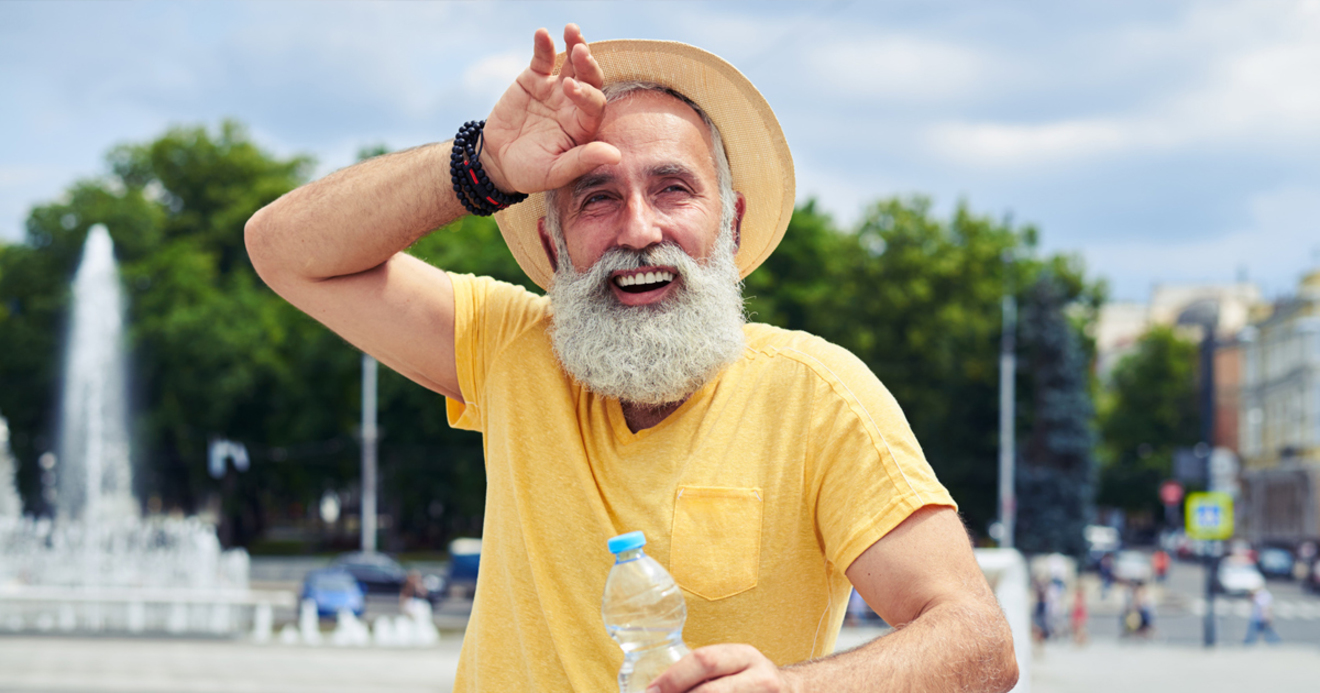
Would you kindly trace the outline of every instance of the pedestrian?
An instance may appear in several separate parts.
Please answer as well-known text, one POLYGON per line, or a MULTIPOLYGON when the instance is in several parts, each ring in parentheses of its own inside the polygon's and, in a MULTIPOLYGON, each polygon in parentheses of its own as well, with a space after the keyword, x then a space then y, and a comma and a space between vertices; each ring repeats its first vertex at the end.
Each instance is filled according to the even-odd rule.
POLYGON ((1157 581, 1163 583, 1166 579, 1170 564, 1170 558, 1167 552, 1161 549, 1157 549, 1152 556, 1151 562, 1155 575, 1157 581))
POLYGON ((1088 641, 1089 637, 1087 629, 1087 623, 1089 615, 1084 591, 1079 581, 1075 591, 1070 622, 1073 639, 1076 645, 1085 645, 1088 641))
POLYGON ((1107 552, 1102 555, 1099 562, 1098 572, 1101 579, 1102 591, 1101 593, 1102 599, 1107 599, 1114 581, 1113 564, 1114 560, 1112 552, 1107 552))
POLYGON ((1252 591, 1252 606, 1244 644, 1254 644, 1258 636, 1263 636, 1267 642, 1275 643, 1280 642, 1281 639, 1272 626, 1272 607, 1273 599, 1272 595, 1266 587, 1262 586, 1252 591))
POLYGON ((1033 633, 1038 643, 1046 641, 1052 636, 1049 599, 1049 587, 1044 581, 1034 580, 1033 584, 1035 596, 1033 614, 1033 633))
POLYGON ((1121 635, 1126 636, 1138 636, 1149 639, 1154 625, 1154 603, 1149 591, 1142 581, 1128 582, 1124 602, 1124 607, 1120 615, 1121 635))
POLYGON ((1142 582, 1138 582, 1136 588, 1136 606, 1139 618, 1137 634, 1148 639, 1152 636, 1155 623, 1155 606, 1153 594, 1149 588, 1142 582))
MULTIPOLYGON (((1010 630, 977 563, 952 498, 936 478, 896 401, 855 355, 811 335, 746 322, 740 282, 772 253, 789 224, 795 199, 792 157, 773 111, 751 83, 729 63, 694 46, 664 41, 586 42, 576 24, 566 26, 561 56, 546 29, 535 31, 532 60, 483 121, 472 120, 453 139, 370 159, 294 190, 256 213, 245 228, 249 258, 273 290, 397 372, 446 397, 450 425, 482 432, 487 484, 482 567, 454 686, 455 691, 604 691, 615 687, 621 653, 600 622, 600 601, 609 567, 605 542, 613 535, 641 529, 686 596, 684 637, 695 649, 653 682, 659 690, 832 690, 861 679, 913 690, 1008 690, 1018 678, 1010 630), (405 252, 416 240, 469 214, 495 215, 506 246, 543 295, 495 279, 447 272, 405 252), (854 588, 896 631, 861 648, 829 657, 854 588)), ((436 26, 437 39, 471 43, 470 30, 436 26)), ((435 67, 459 80, 454 60, 435 67)), ((839 64, 842 78, 862 66, 839 64)))
POLYGON ((410 570, 407 575, 399 594, 400 609, 401 613, 411 616, 424 613, 429 606, 429 591, 426 587, 421 573, 416 570, 410 570))

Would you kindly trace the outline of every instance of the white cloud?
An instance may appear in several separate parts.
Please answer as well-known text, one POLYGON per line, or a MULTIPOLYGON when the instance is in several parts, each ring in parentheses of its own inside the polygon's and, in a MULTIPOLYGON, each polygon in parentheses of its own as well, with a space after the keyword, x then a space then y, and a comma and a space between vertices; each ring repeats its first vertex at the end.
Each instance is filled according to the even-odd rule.
MULTIPOLYGON (((923 139, 934 152, 955 163, 994 167, 1083 162, 1100 158, 1144 152, 1231 146, 1284 148, 1285 152, 1320 149, 1320 2, 1252 2, 1192 5, 1180 22, 1158 29, 1118 30, 1112 40, 1116 51, 1128 45, 1140 46, 1140 58, 1129 63, 1129 81, 1135 84, 1160 73, 1173 83, 1160 93, 1133 104, 1110 104, 1108 109, 1034 122, 948 117, 927 127, 923 139), (1177 69, 1190 55, 1199 57, 1185 74, 1177 69)), ((1077 67, 1065 62, 1054 69, 1067 70, 1077 67)))
POLYGON ((860 40, 833 41, 809 50, 808 59, 814 72, 840 97, 922 102, 967 98, 980 90, 983 76, 991 69, 991 57, 958 45, 905 35, 889 35, 860 40))
POLYGON ((1033 165, 1088 157, 1129 148, 1144 139, 1133 125, 1117 120, 1090 119, 1055 122, 1033 125, 946 122, 934 125, 925 133, 930 147, 947 159, 982 165, 1033 165))
POLYGON ((462 82, 465 88, 475 96, 488 100, 493 104, 505 91, 529 64, 531 51, 524 50, 499 53, 483 58, 466 69, 462 76, 462 82))

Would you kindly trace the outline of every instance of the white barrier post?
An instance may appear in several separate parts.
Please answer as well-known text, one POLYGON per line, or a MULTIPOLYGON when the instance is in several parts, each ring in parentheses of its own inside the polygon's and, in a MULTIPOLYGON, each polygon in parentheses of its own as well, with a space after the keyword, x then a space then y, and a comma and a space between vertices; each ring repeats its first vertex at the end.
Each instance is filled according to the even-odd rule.
POLYGON ((977 549, 975 553, 979 564, 992 588, 1009 624, 1012 633, 1019 672, 1018 682, 1010 693, 1029 693, 1031 681, 1032 647, 1031 637, 1029 576, 1026 563, 1021 554, 1013 549, 977 549))

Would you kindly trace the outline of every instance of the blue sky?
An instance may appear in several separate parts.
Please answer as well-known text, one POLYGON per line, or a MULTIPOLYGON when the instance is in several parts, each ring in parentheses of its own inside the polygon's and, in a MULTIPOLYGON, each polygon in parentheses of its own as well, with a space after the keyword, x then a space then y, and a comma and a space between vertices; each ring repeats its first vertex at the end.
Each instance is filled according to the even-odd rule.
POLYGON ((1216 2, 926 2, 318 2, 0 2, 0 240, 19 241, 29 206, 56 197, 72 180, 104 174, 103 154, 116 143, 148 141, 173 124, 214 124, 235 117, 272 153, 315 155, 320 175, 353 162, 359 147, 380 143, 395 149, 448 138, 465 120, 481 118, 529 57, 531 32, 544 25, 557 36, 567 20, 581 24, 588 38, 658 38, 690 42, 723 56, 749 76, 776 109, 796 159, 799 200, 813 197, 842 224, 855 223, 871 200, 894 195, 928 194, 942 213, 963 199, 976 211, 1037 224, 1045 250, 1080 254, 1092 274, 1108 278, 1114 298, 1142 300, 1155 282, 1232 281, 1243 272, 1272 296, 1291 292, 1300 274, 1320 262, 1320 0, 1216 2))

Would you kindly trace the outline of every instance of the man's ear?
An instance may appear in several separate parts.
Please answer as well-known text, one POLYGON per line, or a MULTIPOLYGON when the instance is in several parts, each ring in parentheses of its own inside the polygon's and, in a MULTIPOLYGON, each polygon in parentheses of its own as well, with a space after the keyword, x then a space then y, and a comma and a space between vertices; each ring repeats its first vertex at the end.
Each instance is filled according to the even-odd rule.
POLYGON ((558 268, 557 254, 554 243, 547 231, 545 227, 545 218, 541 217, 537 223, 538 234, 542 245, 551 266, 553 272, 557 272, 558 268))
POLYGON ((740 246, 741 236, 740 232, 741 228, 741 222, 744 217, 746 209, 746 201, 742 193, 736 193, 735 214, 735 218, 733 226, 733 237, 735 245, 735 252, 740 246))

